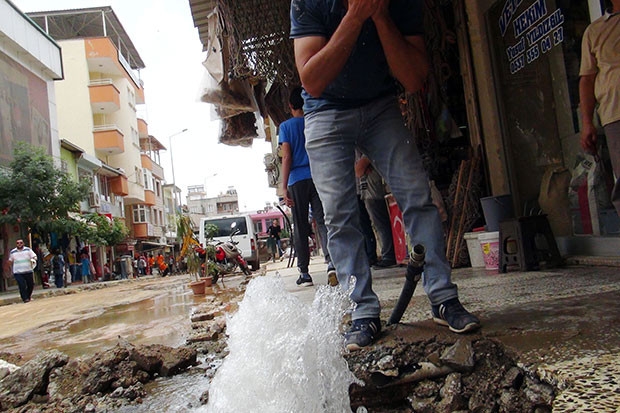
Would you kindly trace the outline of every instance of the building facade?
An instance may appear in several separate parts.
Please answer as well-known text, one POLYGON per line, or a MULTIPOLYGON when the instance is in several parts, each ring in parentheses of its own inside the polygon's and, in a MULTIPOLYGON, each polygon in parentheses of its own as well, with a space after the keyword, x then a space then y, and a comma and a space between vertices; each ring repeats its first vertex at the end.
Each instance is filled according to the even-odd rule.
MULTIPOLYGON (((67 169, 70 165, 75 166, 75 158, 67 155, 61 153, 61 149, 56 112, 56 99, 53 81, 63 79, 63 68, 60 46, 9 1, 0 0, 0 168, 7 167, 13 158, 13 146, 16 141, 22 141, 45 148, 47 153, 52 156, 60 168, 62 159, 67 156, 67 169)), ((16 240, 20 235, 18 226, 2 225, 0 229, 0 261, 4 264, 16 240)), ((11 273, 5 273, 6 266, 2 264, 0 282, 0 292, 16 285, 11 273)), ((25 240, 27 244, 32 246, 29 240, 25 240)))
POLYGON ((188 186, 187 205, 188 209, 191 214, 205 217, 226 214, 234 214, 239 213, 238 196, 235 188, 230 187, 224 192, 215 197, 208 198, 204 185, 188 186))
MULTIPOLYGON (((139 73, 145 66, 139 54, 111 7, 96 7, 91 8, 27 13, 29 17, 61 45, 65 72, 64 79, 55 83, 58 102, 58 128, 60 137, 84 150, 78 159, 78 177, 94 182, 88 198, 82 205, 82 212, 95 212, 123 220, 131 232, 127 242, 117 247, 116 255, 132 255, 137 251, 148 250, 167 246, 166 236, 167 217, 164 211, 164 173, 160 163, 160 151, 165 149, 157 139, 149 134, 147 121, 140 115, 140 109, 145 103, 144 86, 139 73)), ((97 251, 94 261, 103 262, 109 258, 106 252, 97 251)))

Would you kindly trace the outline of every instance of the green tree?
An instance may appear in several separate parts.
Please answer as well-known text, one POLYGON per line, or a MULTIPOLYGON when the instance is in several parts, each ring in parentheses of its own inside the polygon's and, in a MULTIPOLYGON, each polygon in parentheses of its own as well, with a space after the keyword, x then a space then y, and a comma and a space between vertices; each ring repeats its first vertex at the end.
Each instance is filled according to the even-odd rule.
POLYGON ((58 169, 54 165, 52 157, 46 154, 43 148, 30 145, 23 142, 16 142, 13 160, 10 164, 8 170, 0 174, 0 224, 19 224, 21 236, 25 237, 29 230, 42 234, 46 234, 53 231, 70 233, 83 225, 79 222, 69 217, 69 212, 79 212, 79 202, 85 199, 88 193, 91 183, 87 181, 75 182, 69 175, 58 169))

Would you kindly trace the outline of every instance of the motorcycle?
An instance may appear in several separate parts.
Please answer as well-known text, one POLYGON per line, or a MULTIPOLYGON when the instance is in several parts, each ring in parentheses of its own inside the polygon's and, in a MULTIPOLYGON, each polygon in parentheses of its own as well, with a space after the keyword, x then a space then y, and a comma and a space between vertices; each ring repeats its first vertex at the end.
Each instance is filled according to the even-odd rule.
POLYGON ((210 244, 215 248, 215 259, 213 262, 217 269, 217 273, 213 277, 213 282, 217 282, 219 275, 234 273, 239 267, 245 276, 247 276, 252 274, 243 256, 241 249, 237 247, 238 242, 232 238, 239 233, 240 229, 235 229, 237 223, 231 223, 231 233, 228 241, 224 242, 220 241, 214 244, 210 244))

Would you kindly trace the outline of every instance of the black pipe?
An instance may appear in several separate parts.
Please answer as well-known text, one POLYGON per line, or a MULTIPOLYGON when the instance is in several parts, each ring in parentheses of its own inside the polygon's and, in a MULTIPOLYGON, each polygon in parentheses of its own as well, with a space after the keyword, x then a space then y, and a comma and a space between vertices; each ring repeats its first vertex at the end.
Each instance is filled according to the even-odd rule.
POLYGON ((413 248, 407 267, 405 283, 398 300, 388 321, 387 325, 395 324, 399 323, 403 315, 411 300, 418 282, 423 274, 425 254, 426 251, 424 246, 420 244, 416 244, 413 248))

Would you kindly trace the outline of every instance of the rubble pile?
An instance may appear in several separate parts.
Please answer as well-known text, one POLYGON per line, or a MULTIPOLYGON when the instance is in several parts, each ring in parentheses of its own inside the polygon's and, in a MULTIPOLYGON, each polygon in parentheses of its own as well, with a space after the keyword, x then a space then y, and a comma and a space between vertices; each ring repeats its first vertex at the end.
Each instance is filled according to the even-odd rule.
POLYGON ((431 413, 468 412, 533 412, 538 413, 551 412, 555 393, 553 386, 544 383, 518 366, 513 357, 498 342, 479 336, 460 336, 448 333, 432 335, 427 333, 416 339, 415 329, 396 325, 375 345, 361 351, 344 355, 356 377, 365 382, 364 386, 353 385, 350 392, 352 411, 364 406, 369 412, 427 412, 431 413))
POLYGON ((10 372, 0 382, 0 411, 17 412, 88 412, 101 411, 134 403, 139 403, 146 394, 144 385, 158 377, 166 377, 178 374, 197 364, 197 352, 189 348, 173 348, 161 345, 134 346, 121 340, 116 346, 108 350, 83 359, 71 359, 64 354, 55 350, 41 353, 36 357, 10 372))

